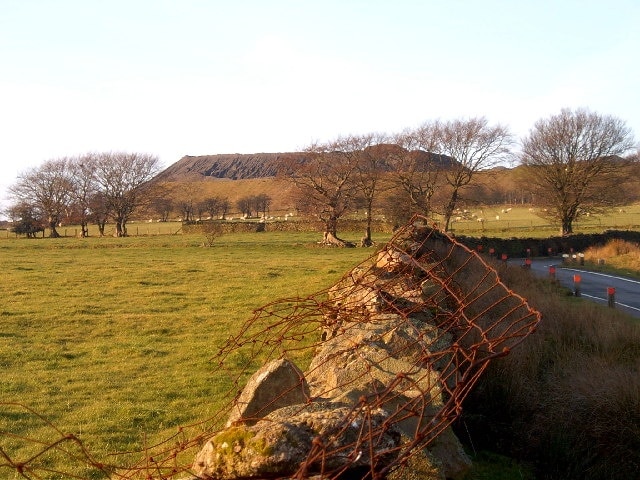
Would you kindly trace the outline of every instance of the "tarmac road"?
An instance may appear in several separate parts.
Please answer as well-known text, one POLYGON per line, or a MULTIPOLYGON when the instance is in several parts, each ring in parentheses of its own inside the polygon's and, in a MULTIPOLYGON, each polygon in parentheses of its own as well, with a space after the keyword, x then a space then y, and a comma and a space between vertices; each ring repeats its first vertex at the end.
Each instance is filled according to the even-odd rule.
MULTIPOLYGON (((580 275, 580 296, 604 304, 608 304, 608 288, 615 288, 615 307, 620 309, 635 317, 640 318, 640 281, 628 278, 583 270, 577 265, 563 263, 561 258, 531 259, 531 270, 539 276, 550 276, 550 267, 555 266, 555 275, 560 284, 575 291, 574 275, 580 275)), ((518 262, 524 264, 525 259, 511 259, 513 263, 518 262)))

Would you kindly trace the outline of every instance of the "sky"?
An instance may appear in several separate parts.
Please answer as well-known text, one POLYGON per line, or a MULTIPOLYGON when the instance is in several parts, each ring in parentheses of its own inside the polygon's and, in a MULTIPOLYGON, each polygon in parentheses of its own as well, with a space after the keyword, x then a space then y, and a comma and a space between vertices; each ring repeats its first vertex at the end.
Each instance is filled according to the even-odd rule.
POLYGON ((120 151, 156 154, 165 168, 187 155, 297 151, 316 141, 328 141, 344 134, 395 133, 431 120, 448 120, 484 116, 492 124, 507 125, 518 139, 527 135, 537 120, 558 114, 562 108, 583 108, 622 119, 640 139, 640 2, 635 0, 244 0, 0 0, 0 209, 11 202, 7 189, 22 174, 52 159, 91 152, 120 151))

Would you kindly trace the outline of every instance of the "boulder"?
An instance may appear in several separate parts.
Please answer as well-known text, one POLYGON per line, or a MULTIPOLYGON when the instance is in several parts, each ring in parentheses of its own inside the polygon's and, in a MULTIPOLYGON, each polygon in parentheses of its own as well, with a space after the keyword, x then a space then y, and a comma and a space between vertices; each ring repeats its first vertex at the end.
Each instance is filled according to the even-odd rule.
POLYGON ((249 425, 253 424, 271 412, 279 408, 291 405, 306 403, 310 397, 309 387, 302 371, 293 363, 286 359, 280 359, 269 362, 252 375, 231 410, 227 426, 242 423, 249 425))
POLYGON ((318 402, 303 406, 291 406, 273 411, 267 417, 251 426, 242 425, 226 428, 209 440, 197 455, 193 465, 193 472, 199 479, 222 480, 291 476, 304 471, 306 476, 342 471, 370 470, 371 466, 380 469, 394 461, 399 451, 401 433, 392 425, 387 422, 388 414, 381 409, 354 408, 348 405, 331 402, 318 402))

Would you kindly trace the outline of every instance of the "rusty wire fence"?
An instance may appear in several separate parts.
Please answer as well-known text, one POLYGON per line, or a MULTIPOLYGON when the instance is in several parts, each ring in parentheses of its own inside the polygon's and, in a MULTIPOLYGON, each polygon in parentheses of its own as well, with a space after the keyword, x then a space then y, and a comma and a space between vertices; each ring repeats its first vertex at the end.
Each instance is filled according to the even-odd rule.
MULTIPOLYGON (((51 424, 52 439, 45 441, 13 436, 10 431, 0 432, 0 476, 11 472, 15 478, 102 478, 125 479, 252 478, 327 479, 350 478, 402 478, 461 413, 462 402, 490 361, 503 356, 535 330, 541 315, 501 282, 498 273, 482 257, 445 234, 428 226, 426 219, 418 216, 397 232, 390 241, 367 260, 345 274, 335 285, 307 297, 278 300, 259 309, 223 347, 215 360, 217 374, 230 376, 228 402, 214 417, 179 428, 174 436, 139 452, 138 461, 124 463, 122 454, 97 460, 76 436, 59 431, 51 424), (9 443, 33 443, 33 454, 26 458, 11 458, 9 443), (286 361, 289 376, 269 385, 269 376, 286 361), (67 472, 60 472, 59 464, 70 466, 67 472), (252 393, 244 387, 253 384, 252 393)), ((25 406, 0 404, 9 414, 25 413, 25 406)))

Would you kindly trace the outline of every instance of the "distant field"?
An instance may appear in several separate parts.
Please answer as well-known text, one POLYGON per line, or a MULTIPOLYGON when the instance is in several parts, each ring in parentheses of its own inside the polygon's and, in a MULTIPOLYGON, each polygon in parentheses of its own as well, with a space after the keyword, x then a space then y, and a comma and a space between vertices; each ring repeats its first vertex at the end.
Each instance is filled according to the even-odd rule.
MULTIPOLYGON (((465 214, 457 215, 458 220, 454 219, 450 229, 453 233, 477 236, 518 237, 542 237, 558 235, 559 226, 550 224, 548 220, 537 215, 535 208, 516 206, 512 207, 508 206, 493 206, 471 209, 465 214)), ((630 206, 613 209, 605 215, 594 215, 579 219, 574 225, 574 233, 588 233, 601 232, 608 229, 640 229, 640 203, 630 206)))
MULTIPOLYGON (((531 237, 538 238, 558 235, 559 227, 538 215, 536 209, 524 206, 497 205, 480 207, 463 211, 453 216, 450 231, 455 234, 477 236, 502 237, 531 237)), ((574 233, 595 233, 610 229, 633 230, 640 230, 640 203, 629 206, 613 209, 604 215, 594 215, 582 218, 574 224, 574 233)), ((133 222, 127 225, 129 236, 146 236, 182 234, 182 224, 178 221, 162 222, 146 221, 144 222, 133 222)), ((76 237, 80 231, 79 226, 61 226, 57 232, 64 237, 76 237)), ((13 232, 0 230, 0 240, 4 238, 17 238, 13 232)), ((90 236, 98 236, 98 231, 96 225, 89 225, 90 236)), ((353 238, 346 238, 357 242, 363 232, 347 232, 352 234, 353 238)), ((283 219, 285 211, 273 212, 274 218, 283 219)), ((112 225, 107 225, 105 233, 110 236, 114 229, 112 225)), ((361 218, 357 215, 350 215, 350 218, 361 218)), ((438 222, 442 219, 435 217, 433 221, 438 222)), ((296 218, 294 221, 304 222, 304 220, 296 218)), ((244 222, 236 217, 235 222, 244 222)))

